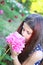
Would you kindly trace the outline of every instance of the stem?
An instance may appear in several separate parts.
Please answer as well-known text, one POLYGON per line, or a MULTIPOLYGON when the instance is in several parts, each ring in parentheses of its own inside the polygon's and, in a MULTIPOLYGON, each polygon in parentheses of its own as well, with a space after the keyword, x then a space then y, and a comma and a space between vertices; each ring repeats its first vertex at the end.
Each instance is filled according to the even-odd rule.
POLYGON ((3 54, 2 58, 1 56, 1 61, 3 59, 5 55, 7 54, 10 49, 11 48, 7 49, 7 52, 6 50, 5 54, 3 54))

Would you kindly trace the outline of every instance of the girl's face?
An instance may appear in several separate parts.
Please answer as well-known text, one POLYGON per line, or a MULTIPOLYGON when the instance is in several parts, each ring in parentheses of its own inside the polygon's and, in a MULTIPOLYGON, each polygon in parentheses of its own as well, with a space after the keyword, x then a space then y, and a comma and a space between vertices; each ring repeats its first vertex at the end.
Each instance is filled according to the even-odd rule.
POLYGON ((24 23, 23 28, 21 34, 25 37, 26 41, 29 40, 29 39, 31 36, 33 32, 33 31, 29 26, 28 24, 24 23))

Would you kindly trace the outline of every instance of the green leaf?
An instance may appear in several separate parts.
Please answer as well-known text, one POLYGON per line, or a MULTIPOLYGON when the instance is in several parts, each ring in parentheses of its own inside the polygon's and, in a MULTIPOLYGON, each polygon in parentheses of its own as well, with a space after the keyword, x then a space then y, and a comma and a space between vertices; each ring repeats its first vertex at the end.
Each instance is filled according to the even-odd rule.
POLYGON ((0 56, 2 56, 5 52, 5 47, 4 49, 1 45, 0 48, 0 56))
POLYGON ((8 65, 4 62, 0 62, 0 65, 8 65))
POLYGON ((12 61, 11 56, 10 57, 7 53, 4 58, 5 59, 11 61, 12 61))

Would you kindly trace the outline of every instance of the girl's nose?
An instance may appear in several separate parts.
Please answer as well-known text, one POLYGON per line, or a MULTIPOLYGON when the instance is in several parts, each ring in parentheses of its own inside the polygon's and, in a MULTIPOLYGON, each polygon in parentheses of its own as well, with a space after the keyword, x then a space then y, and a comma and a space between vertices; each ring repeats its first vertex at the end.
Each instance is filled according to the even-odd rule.
POLYGON ((26 31, 24 31, 23 34, 24 38, 26 35, 26 31))

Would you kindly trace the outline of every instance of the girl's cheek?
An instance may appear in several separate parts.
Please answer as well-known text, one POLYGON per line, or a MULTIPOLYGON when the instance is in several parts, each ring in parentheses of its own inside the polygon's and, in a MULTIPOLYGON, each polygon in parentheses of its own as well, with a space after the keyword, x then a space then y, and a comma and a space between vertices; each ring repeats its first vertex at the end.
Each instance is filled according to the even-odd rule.
POLYGON ((27 36, 27 40, 29 40, 31 36, 31 34, 27 36))

